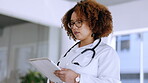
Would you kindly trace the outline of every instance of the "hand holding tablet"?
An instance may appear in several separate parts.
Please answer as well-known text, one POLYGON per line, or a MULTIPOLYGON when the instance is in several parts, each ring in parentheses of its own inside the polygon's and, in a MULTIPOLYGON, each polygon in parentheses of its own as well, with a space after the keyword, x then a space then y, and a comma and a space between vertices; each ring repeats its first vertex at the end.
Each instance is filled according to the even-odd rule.
POLYGON ((33 59, 29 59, 29 61, 33 66, 37 68, 37 70, 43 74, 49 79, 54 82, 63 82, 54 74, 55 70, 61 70, 60 67, 59 67, 52 61, 47 58, 35 58, 33 59))

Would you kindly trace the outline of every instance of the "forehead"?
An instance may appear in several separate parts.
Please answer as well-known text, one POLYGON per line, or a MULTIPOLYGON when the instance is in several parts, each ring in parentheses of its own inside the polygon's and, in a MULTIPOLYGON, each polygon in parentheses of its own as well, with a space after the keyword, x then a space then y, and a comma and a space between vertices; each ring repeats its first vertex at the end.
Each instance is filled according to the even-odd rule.
POLYGON ((71 15, 71 19, 69 20, 82 20, 87 18, 83 15, 85 14, 83 14, 79 12, 79 13, 76 11, 74 11, 71 15))
POLYGON ((73 12, 71 16, 71 20, 74 21, 74 20, 78 20, 78 17, 76 13, 77 12, 73 12))

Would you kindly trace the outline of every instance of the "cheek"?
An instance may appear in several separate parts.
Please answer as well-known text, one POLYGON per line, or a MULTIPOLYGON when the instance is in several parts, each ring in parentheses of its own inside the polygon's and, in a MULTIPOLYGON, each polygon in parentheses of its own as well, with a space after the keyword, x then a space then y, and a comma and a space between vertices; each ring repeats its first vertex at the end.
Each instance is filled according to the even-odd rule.
POLYGON ((83 30, 83 35, 87 36, 91 36, 92 32, 92 31, 88 29, 84 29, 86 30, 83 30))

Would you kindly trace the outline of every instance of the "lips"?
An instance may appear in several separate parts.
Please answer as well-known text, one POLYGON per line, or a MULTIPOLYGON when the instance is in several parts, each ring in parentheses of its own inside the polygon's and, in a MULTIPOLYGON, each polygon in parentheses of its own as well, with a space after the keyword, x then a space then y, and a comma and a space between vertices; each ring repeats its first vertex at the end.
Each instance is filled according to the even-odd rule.
POLYGON ((74 32, 75 35, 77 35, 81 32, 74 32))

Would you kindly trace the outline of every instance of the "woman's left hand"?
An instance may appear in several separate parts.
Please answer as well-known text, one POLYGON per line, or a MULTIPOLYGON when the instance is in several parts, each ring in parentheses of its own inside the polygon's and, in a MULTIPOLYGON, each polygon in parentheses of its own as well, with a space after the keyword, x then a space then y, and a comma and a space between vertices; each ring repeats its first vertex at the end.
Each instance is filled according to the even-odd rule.
POLYGON ((60 78, 63 82, 70 83, 75 83, 75 79, 79 74, 70 69, 63 68, 60 70, 56 70, 54 73, 56 76, 60 78))

